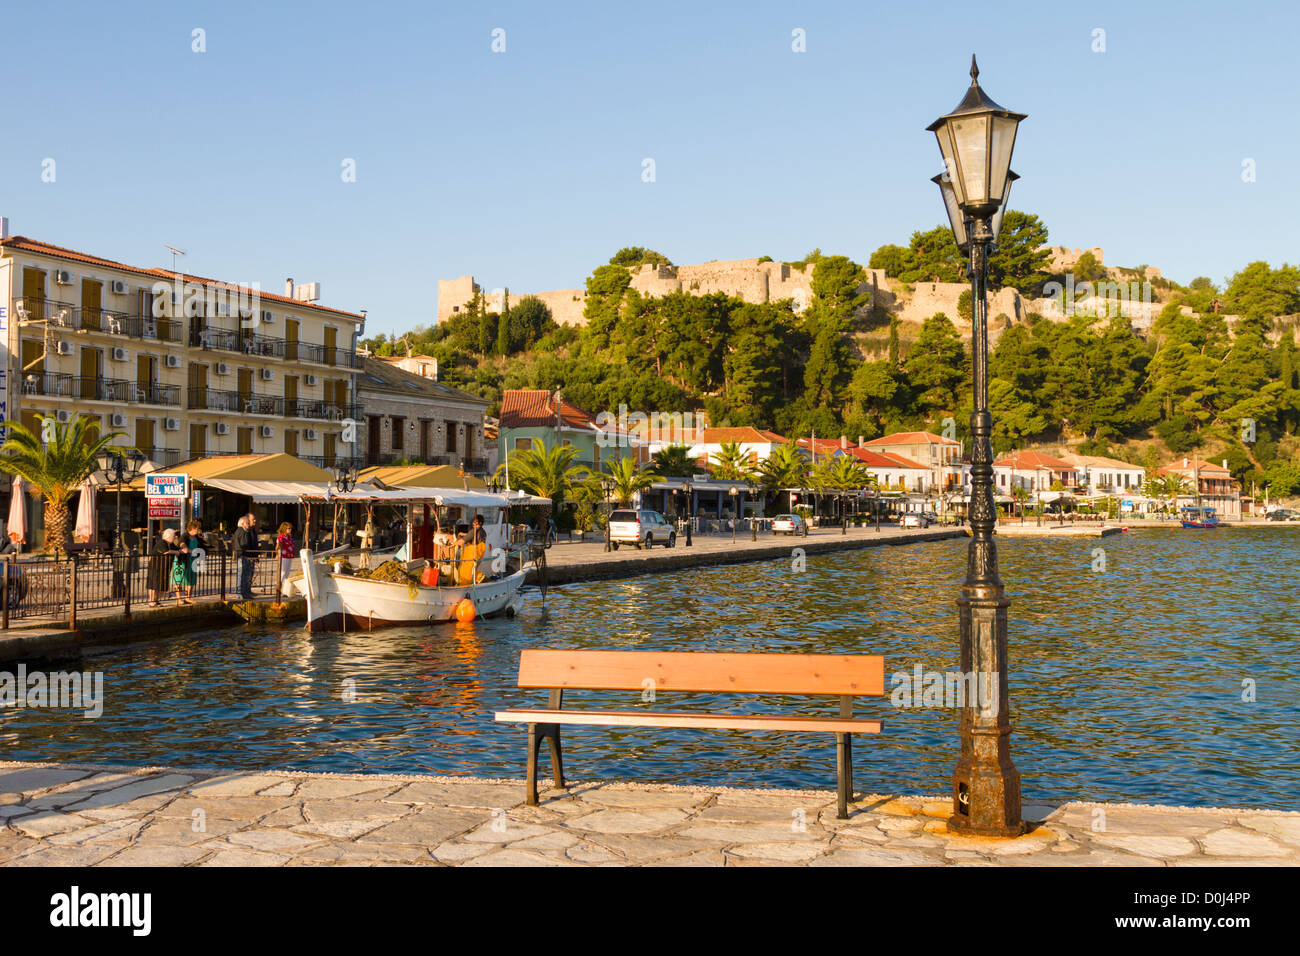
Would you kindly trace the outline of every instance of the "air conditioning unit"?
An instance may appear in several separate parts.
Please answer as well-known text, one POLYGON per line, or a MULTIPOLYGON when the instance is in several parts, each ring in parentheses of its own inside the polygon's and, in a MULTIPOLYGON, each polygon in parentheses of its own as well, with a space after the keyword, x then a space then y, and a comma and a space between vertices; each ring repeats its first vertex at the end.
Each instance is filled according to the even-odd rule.
POLYGON ((230 374, 230 366, 226 363, 217 363, 215 367, 215 374, 219 376, 226 376, 230 374))
POLYGON ((70 271, 64 270, 55 270, 55 280, 58 285, 72 285, 74 277, 70 271))
POLYGON ((309 428, 305 430, 305 440, 310 441, 314 441, 318 439, 318 430, 313 428, 309 428))
POLYGON ((166 368, 181 368, 182 362, 180 355, 171 354, 167 354, 165 361, 166 368))
POLYGON ((111 360, 118 362, 125 362, 129 360, 129 353, 127 349, 122 347, 113 347, 111 354, 111 360))
POLYGON ((127 424, 127 417, 125 414, 117 413, 112 414, 110 419, 112 428, 124 428, 127 424))
POLYGON ((265 381, 270 381, 274 379, 274 370, 269 368, 264 368, 260 370, 261 379, 265 381))
POLYGON ((304 378, 304 382, 306 386, 313 387, 318 385, 319 379, 316 374, 306 374, 304 378))
POLYGON ((120 295, 124 295, 128 294, 129 288, 127 282, 122 280, 112 280, 111 285, 111 290, 113 294, 120 295))
POLYGON ((215 435, 228 435, 230 430, 229 424, 224 422, 219 422, 215 424, 215 435))
POLYGON ((259 434, 261 438, 271 438, 274 434, 274 430, 273 426, 267 425, 263 425, 259 427, 259 434))
POLYGON ((58 421, 61 423, 68 423, 71 419, 72 415, 71 411, 64 409, 60 409, 55 412, 58 421))
POLYGON ((167 417, 163 419, 163 426, 165 431, 176 431, 180 430, 180 422, 179 418, 167 417))
POLYGON ((273 324, 275 320, 271 311, 267 310, 263 310, 261 313, 261 321, 266 324, 273 324))
POLYGON ((69 356, 74 354, 74 347, 73 343, 66 341, 59 341, 57 344, 57 354, 62 355, 69 356))

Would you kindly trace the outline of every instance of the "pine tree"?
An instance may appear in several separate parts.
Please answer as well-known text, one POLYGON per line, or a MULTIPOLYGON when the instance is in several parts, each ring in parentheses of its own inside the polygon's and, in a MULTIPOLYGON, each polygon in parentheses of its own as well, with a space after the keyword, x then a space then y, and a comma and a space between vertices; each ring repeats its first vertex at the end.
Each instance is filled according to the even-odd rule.
POLYGON ((509 292, 507 287, 504 291, 502 312, 498 318, 497 329, 496 350, 499 355, 506 356, 511 353, 510 327, 510 318, 509 292))

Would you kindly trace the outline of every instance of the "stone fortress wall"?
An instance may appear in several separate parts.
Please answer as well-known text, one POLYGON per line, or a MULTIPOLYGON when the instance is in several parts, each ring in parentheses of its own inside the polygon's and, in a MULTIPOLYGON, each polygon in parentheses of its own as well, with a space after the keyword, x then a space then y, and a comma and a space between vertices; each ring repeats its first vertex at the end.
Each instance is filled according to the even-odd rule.
MULTIPOLYGON (((632 273, 630 287, 645 296, 659 297, 677 292, 704 295, 720 292, 755 304, 792 299, 798 312, 810 301, 814 266, 794 267, 786 263, 749 258, 676 266, 643 264, 632 273)), ((965 283, 918 283, 909 289, 904 284, 886 277, 883 271, 864 267, 866 280, 859 290, 870 293, 872 305, 897 315, 903 323, 919 325, 937 312, 945 313, 960 329, 969 330, 969 324, 960 319, 957 306, 960 295, 970 287, 965 283)), ((1053 318, 1055 302, 1051 299, 1027 300, 1014 289, 1005 288, 989 296, 990 334, 993 339, 1008 326, 1024 321, 1031 311, 1053 318)), ((512 303, 530 293, 543 301, 551 310, 557 323, 572 325, 584 325, 585 289, 564 289, 533 293, 511 292, 512 303)), ((438 322, 444 321, 466 307, 476 291, 482 291, 471 275, 438 282, 438 322)), ((1069 272, 1085 252, 1091 252, 1098 263, 1105 266, 1102 248, 1082 249, 1051 247, 1050 272, 1069 272)), ((502 289, 485 292, 488 312, 500 312, 504 295, 502 289)), ((1150 318, 1139 310, 1132 317, 1137 328, 1149 325, 1150 318)), ((1147 267, 1146 278, 1159 278, 1159 269, 1147 267)))

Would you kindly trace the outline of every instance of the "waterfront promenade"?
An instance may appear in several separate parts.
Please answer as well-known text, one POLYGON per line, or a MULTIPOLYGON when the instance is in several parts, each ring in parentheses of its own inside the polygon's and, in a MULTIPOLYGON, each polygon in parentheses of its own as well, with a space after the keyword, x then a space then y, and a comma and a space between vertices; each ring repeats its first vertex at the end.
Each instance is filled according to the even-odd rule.
POLYGON ((1025 804, 1031 832, 1012 840, 956 836, 946 829, 947 799, 858 794, 849 820, 836 819, 833 792, 735 789, 585 782, 543 792, 540 807, 524 806, 522 782, 465 778, 104 767, 67 764, 0 762, 0 866, 274 866, 293 865, 602 866, 1187 866, 1300 864, 1300 813, 1262 810, 1200 809, 1089 803, 1025 804))

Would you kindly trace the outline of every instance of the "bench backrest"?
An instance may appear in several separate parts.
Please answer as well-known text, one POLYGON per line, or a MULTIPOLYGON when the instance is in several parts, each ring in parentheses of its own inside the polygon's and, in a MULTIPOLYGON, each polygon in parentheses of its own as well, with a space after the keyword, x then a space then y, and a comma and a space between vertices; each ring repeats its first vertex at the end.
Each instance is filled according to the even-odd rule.
POLYGON ((657 690, 691 692, 780 693, 841 696, 884 695, 884 657, 877 655, 813 655, 793 654, 555 650, 528 649, 521 652, 518 686, 525 688, 608 690, 641 690, 650 686, 657 690))

